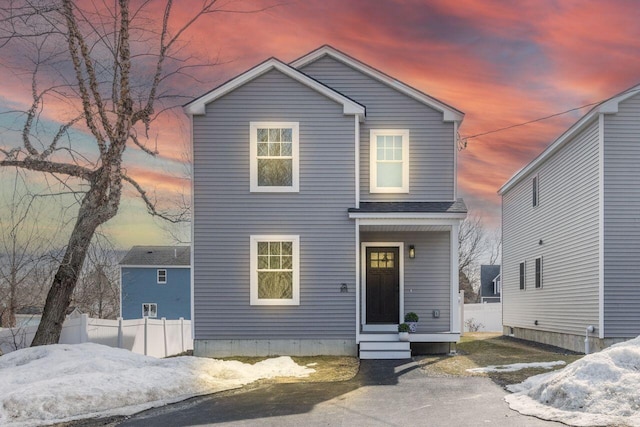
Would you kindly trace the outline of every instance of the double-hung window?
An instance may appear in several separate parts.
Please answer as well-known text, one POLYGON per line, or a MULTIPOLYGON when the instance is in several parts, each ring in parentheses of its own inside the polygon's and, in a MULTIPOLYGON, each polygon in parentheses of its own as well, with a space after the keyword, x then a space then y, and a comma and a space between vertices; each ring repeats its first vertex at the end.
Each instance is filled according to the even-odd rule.
POLYGON ((250 281, 250 305, 299 305, 299 236, 283 235, 261 235, 259 236, 251 236, 250 263, 251 274, 250 281))
POLYGON ((370 193, 409 193, 409 130, 387 129, 372 129, 370 132, 370 193))
POLYGON ((166 284, 167 282, 167 270, 165 269, 158 269, 157 272, 157 283, 160 284, 166 284))
POLYGON ((299 192, 299 124, 295 122, 250 122, 250 192, 299 192))
POLYGON ((157 318, 157 304, 155 303, 143 303, 142 306, 142 316, 145 317, 153 318, 157 318))

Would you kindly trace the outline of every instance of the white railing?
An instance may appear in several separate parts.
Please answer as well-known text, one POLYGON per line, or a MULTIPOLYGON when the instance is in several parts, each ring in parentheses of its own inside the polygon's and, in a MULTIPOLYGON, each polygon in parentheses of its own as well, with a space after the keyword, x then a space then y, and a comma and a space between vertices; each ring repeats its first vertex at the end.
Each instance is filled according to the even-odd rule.
POLYGON ((465 332, 469 332, 473 329, 480 332, 502 332, 502 303, 483 303, 479 304, 464 304, 464 320, 463 324, 465 332))
MULTIPOLYGON (((174 320, 144 318, 140 319, 122 320, 93 319, 84 314, 78 317, 65 320, 59 342, 61 344, 75 344, 89 342, 101 344, 113 347, 127 349, 135 353, 158 357, 164 357, 179 354, 193 349, 193 342, 191 334, 191 321, 182 319, 174 320)), ((5 353, 30 346, 38 326, 26 326, 26 327, 0 330, 0 352, 5 353)))

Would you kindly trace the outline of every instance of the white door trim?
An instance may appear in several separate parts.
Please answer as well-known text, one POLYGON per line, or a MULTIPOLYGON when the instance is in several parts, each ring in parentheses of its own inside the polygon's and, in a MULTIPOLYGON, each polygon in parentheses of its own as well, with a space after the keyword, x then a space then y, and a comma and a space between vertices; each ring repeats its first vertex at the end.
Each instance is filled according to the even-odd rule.
POLYGON ((363 331, 384 332, 397 332, 397 325, 403 322, 404 317, 404 242, 361 242, 361 272, 360 276, 361 280, 360 289, 361 300, 357 303, 361 306, 361 323, 363 331), (382 325, 366 325, 366 268, 367 264, 366 255, 366 249, 370 247, 397 247, 399 254, 399 315, 398 324, 382 325))

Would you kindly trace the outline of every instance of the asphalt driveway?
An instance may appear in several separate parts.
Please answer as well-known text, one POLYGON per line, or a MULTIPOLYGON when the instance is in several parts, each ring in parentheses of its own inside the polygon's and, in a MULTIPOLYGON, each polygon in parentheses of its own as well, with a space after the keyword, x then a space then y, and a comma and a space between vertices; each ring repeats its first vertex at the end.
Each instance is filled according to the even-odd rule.
POLYGON ((310 383, 266 384, 194 399, 161 408, 152 409, 114 423, 123 426, 196 426, 209 425, 242 426, 409 426, 551 426, 559 424, 521 415, 509 409, 503 398, 507 392, 487 378, 479 377, 438 377, 428 376, 412 361, 375 361, 363 360, 358 374, 352 380, 334 383, 310 383))

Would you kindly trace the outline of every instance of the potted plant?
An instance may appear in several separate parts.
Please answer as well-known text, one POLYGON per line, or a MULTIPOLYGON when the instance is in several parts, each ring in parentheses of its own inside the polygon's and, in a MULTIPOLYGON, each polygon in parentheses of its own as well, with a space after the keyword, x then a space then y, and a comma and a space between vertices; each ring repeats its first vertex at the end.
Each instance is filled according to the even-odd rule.
POLYGON ((410 328, 408 324, 407 323, 403 323, 399 325, 398 326, 399 337, 400 341, 409 341, 409 334, 410 328))
POLYGON ((404 319, 408 325, 410 329, 410 332, 415 333, 417 330, 417 326, 419 318, 419 316, 414 312, 407 312, 404 319))

